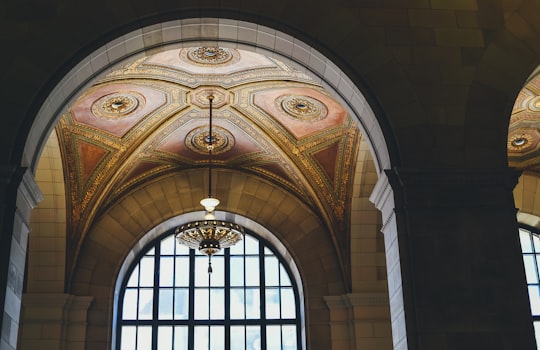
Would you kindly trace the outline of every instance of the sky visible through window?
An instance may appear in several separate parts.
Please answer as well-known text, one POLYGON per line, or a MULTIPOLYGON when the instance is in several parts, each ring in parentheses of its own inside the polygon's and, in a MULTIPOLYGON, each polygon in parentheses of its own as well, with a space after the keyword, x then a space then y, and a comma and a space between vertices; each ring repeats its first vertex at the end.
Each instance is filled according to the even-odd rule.
POLYGON ((208 258, 175 242, 173 235, 169 235, 154 243, 133 267, 123 286, 119 300, 117 349, 126 350, 168 349, 227 350, 301 350, 300 322, 297 290, 285 265, 269 246, 254 236, 246 234, 245 239, 236 245, 212 257, 213 274, 207 274, 208 258))

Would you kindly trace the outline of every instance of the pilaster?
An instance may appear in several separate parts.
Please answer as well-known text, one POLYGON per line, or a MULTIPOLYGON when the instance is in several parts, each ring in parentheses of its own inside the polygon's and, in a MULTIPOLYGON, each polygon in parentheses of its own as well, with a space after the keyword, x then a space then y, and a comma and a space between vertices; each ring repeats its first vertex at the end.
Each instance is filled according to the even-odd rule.
POLYGON ((1 221, 2 227, 0 247, 0 268, 2 272, 0 280, 1 330, 0 350, 6 350, 16 349, 20 315, 21 299, 23 287, 28 237, 30 229, 29 221, 31 211, 43 197, 29 170, 15 167, 1 167, 0 172, 0 203, 3 203, 1 210, 2 216, 1 221))

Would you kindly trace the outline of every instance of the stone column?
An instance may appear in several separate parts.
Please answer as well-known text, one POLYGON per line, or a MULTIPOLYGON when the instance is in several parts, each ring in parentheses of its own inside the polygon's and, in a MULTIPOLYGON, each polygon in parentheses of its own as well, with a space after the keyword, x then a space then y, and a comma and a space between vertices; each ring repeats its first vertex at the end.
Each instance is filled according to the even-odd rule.
POLYGON ((385 241, 394 349, 536 349, 518 235, 518 229, 512 191, 520 173, 509 169, 500 169, 492 171, 462 170, 403 169, 397 168, 386 172, 387 177, 381 176, 371 198, 383 215, 385 241))
POLYGON ((0 233, 0 291, 1 331, 0 350, 11 350, 16 348, 24 277, 28 236, 30 228, 29 224, 30 212, 42 198, 41 193, 29 171, 23 168, 1 168, 0 173, 0 200, 2 204, 0 212, 0 219, 2 231, 0 233))

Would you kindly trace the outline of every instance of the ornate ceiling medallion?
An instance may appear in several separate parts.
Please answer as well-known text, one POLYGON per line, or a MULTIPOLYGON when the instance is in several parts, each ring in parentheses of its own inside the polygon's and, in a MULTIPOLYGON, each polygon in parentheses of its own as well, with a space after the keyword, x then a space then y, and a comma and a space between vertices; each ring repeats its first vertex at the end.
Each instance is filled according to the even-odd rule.
POLYGON ((102 97, 93 103, 91 109, 94 116, 103 119, 110 119, 110 120, 126 118, 136 110, 142 108, 145 100, 142 95, 132 92, 117 93, 106 95, 102 97))
POLYGON ((529 110, 537 112, 540 111, 540 96, 535 96, 535 97, 529 100, 528 102, 528 106, 529 110))
POLYGON ((276 106, 283 111, 289 116, 295 119, 303 121, 318 121, 326 118, 328 112, 326 106, 318 100, 308 96, 288 95, 282 95, 276 101, 276 106))
POLYGON ((216 87, 202 87, 194 90, 190 95, 190 102, 196 106, 203 108, 208 108, 209 106, 208 96, 210 95, 214 96, 213 104, 214 108, 220 108, 228 103, 227 96, 227 91, 216 87))
POLYGON ((181 58, 185 54, 188 60, 192 63, 205 66, 210 65, 222 65, 226 64, 231 63, 239 58, 239 54, 234 50, 229 49, 225 48, 215 47, 196 47, 181 51, 181 58))
MULTIPOLYGON (((207 155, 208 151, 207 147, 209 138, 209 126, 201 126, 189 132, 186 137, 185 142, 186 147, 192 151, 197 153, 207 155)), ((232 134, 227 130, 219 126, 213 126, 213 147, 212 154, 217 155, 228 151, 233 148, 235 144, 235 140, 232 134)))
POLYGON ((530 150, 534 146, 536 139, 534 135, 527 133, 520 132, 514 134, 509 137, 508 146, 508 150, 511 152, 525 152, 530 150))

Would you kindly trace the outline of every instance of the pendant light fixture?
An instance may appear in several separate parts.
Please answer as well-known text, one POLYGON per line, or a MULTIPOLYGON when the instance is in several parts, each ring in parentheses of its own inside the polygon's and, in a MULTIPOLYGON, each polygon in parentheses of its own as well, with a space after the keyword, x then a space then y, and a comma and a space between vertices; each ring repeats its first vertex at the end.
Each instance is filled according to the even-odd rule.
POLYGON ((212 106, 214 97, 211 93, 208 97, 209 103, 209 135, 205 137, 206 147, 208 151, 208 196, 199 202, 205 209, 206 213, 203 220, 190 222, 177 227, 175 231, 175 236, 179 244, 183 244, 193 249, 197 249, 202 253, 209 257, 209 262, 208 273, 212 273, 211 261, 211 257, 222 249, 227 248, 237 243, 242 239, 244 232, 243 227, 232 222, 216 219, 214 212, 220 201, 212 195, 212 151, 214 150, 215 138, 212 132, 212 106))

